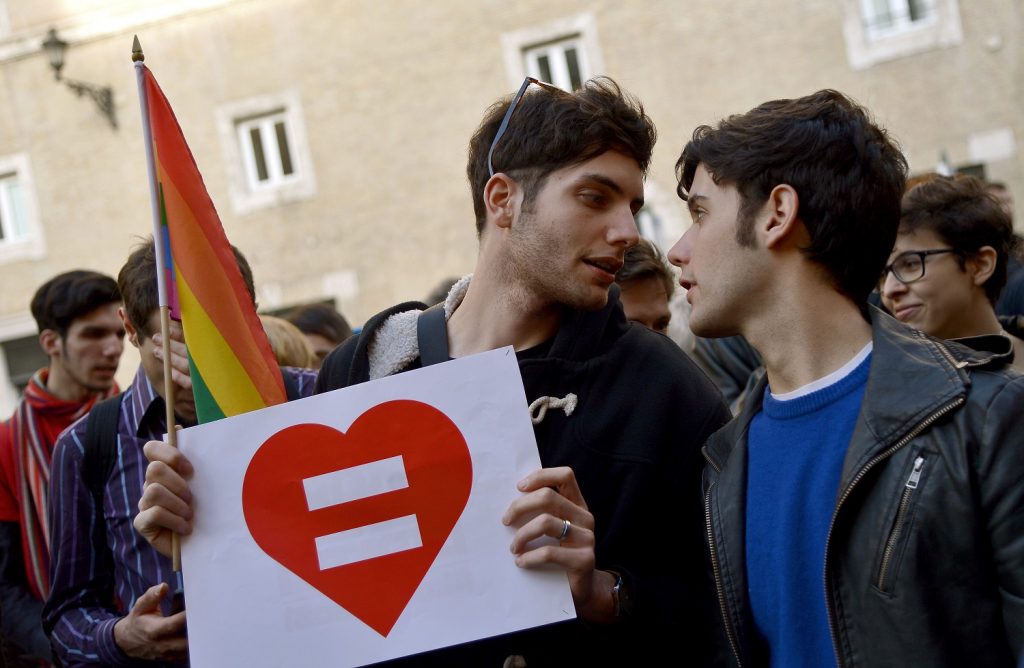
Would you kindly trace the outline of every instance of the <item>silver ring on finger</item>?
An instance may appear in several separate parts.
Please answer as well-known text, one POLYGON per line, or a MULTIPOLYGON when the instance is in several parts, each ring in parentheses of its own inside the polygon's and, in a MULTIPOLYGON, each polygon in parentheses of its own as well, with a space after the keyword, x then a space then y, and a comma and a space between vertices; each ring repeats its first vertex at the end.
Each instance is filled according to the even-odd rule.
POLYGON ((563 519, 563 525, 561 533, 558 538, 559 542, 565 541, 568 537, 570 533, 572 526, 570 521, 566 519, 563 519))

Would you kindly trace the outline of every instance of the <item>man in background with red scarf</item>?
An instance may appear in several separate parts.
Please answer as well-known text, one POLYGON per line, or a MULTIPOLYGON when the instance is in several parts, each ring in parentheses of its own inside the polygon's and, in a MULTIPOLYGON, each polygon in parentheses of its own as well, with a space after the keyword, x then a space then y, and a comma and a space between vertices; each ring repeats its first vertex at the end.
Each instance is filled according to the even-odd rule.
POLYGON ((42 630, 41 609, 49 589, 48 573, 50 548, 47 520, 50 468, 53 445, 62 431, 89 411, 97 401, 119 392, 114 377, 123 348, 125 330, 117 312, 122 300, 115 279, 93 271, 75 270, 55 276, 40 287, 32 298, 31 310, 39 329, 39 343, 50 359, 49 366, 34 373, 12 417, 0 425, 0 637, 14 645, 24 658, 49 661, 51 655, 48 641, 42 630))

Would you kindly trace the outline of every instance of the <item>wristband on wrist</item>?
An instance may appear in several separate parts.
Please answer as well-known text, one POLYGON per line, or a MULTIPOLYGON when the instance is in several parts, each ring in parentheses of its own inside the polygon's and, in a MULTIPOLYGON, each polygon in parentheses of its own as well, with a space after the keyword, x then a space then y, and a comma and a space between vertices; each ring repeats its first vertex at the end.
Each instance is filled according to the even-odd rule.
POLYGON ((614 616, 621 619, 629 616, 632 611, 632 598, 629 589, 625 584, 624 580, 621 574, 615 571, 609 571, 616 579, 611 591, 614 609, 614 616))

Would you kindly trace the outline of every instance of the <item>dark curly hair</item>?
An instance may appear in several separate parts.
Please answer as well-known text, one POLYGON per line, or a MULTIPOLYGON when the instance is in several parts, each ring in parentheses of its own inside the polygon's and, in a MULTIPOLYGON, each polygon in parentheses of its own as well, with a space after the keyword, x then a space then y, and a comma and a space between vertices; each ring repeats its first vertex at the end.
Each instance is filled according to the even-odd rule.
POLYGON ((56 332, 61 339, 65 338, 70 327, 74 320, 102 306, 122 300, 116 281, 111 277, 94 271, 84 270, 73 270, 58 275, 50 279, 37 289, 31 301, 30 308, 40 332, 48 329, 56 332))
POLYGON ((615 282, 621 285, 651 278, 657 279, 665 289, 666 296, 670 299, 674 293, 675 283, 675 278, 672 271, 666 263, 663 254, 654 243, 647 239, 641 238, 637 244, 629 248, 625 253, 623 266, 616 275, 615 282))
POLYGON ((986 184, 977 178, 966 175, 947 177, 935 174, 916 180, 903 196, 899 232, 913 232, 920 229, 930 230, 963 255, 955 255, 962 270, 965 266, 965 258, 985 246, 991 246, 997 252, 997 262, 993 273, 983 286, 989 299, 994 305, 1006 283, 1008 257, 1015 243, 1011 219, 994 196, 990 193, 986 184))
MULTIPOLYGON (((140 343, 155 332, 149 331, 149 319, 160 310, 157 282, 157 271, 155 247, 151 236, 134 248, 118 275, 117 283, 123 298, 125 313, 139 334, 140 343)), ((237 248, 232 246, 233 251, 246 288, 255 306, 255 291, 252 272, 247 260, 237 248)))
MULTIPOLYGON (((524 95, 492 156, 494 170, 508 174, 524 188, 524 209, 528 210, 548 175, 561 168, 581 163, 614 149, 635 159, 643 172, 647 171, 656 138, 656 130, 639 101, 626 93, 610 78, 600 77, 588 81, 582 88, 571 93, 547 87, 532 88, 524 95)), ((467 174, 473 199, 478 237, 482 233, 487 215, 482 193, 490 177, 487 155, 502 119, 513 99, 508 97, 492 105, 470 141, 467 174)))
POLYGON ((741 197, 740 219, 736 235, 737 242, 748 247, 754 243, 753 214, 762 206, 775 186, 787 183, 799 196, 799 216, 812 240, 802 251, 826 269, 837 290, 862 306, 875 286, 895 240, 908 169, 906 160, 892 138, 872 121, 866 109, 838 91, 822 90, 802 98, 769 101, 744 114, 730 116, 714 127, 698 126, 676 164, 677 193, 685 201, 698 165, 703 164, 716 183, 735 185, 741 197))

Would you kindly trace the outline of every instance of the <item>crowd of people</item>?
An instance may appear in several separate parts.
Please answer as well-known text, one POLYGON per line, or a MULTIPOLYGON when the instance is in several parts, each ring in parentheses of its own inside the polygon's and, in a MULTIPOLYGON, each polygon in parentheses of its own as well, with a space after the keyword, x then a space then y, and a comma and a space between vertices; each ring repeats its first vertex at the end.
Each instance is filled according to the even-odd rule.
MULTIPOLYGON (((967 176, 925 175, 908 181, 908 164, 895 141, 862 106, 833 89, 766 103, 695 130, 676 163, 678 190, 693 223, 666 255, 639 235, 635 223, 657 132, 641 104, 606 77, 568 93, 528 78, 516 95, 491 105, 470 141, 467 170, 480 249, 472 275, 446 281, 423 302, 405 302, 373 316, 356 333, 330 305, 316 304, 262 320, 292 400, 505 346, 514 346, 543 467, 524 478, 504 517, 516 566, 565 571, 578 619, 395 660, 388 665, 466 666, 687 665, 856 666, 1018 665, 1024 651, 1024 414, 1024 275, 1008 189, 967 176), (686 351, 665 335, 673 318, 684 318, 696 341, 686 351), (688 310, 669 308, 677 288, 685 291, 688 310)), ((31 306, 50 365, 33 376, 14 415, 0 427, 0 631, 8 661, 66 666, 187 664, 188 646, 181 574, 171 567, 172 537, 192 532, 191 462, 161 439, 167 428, 154 251, 151 241, 133 250, 116 280, 87 270, 62 273, 38 289, 31 306), (113 380, 125 336, 142 359, 131 385, 121 393, 113 380)), ((175 423, 196 423, 187 353, 179 324, 169 330, 175 423)), ((249 294, 255 295, 249 264, 235 251, 249 294)))

